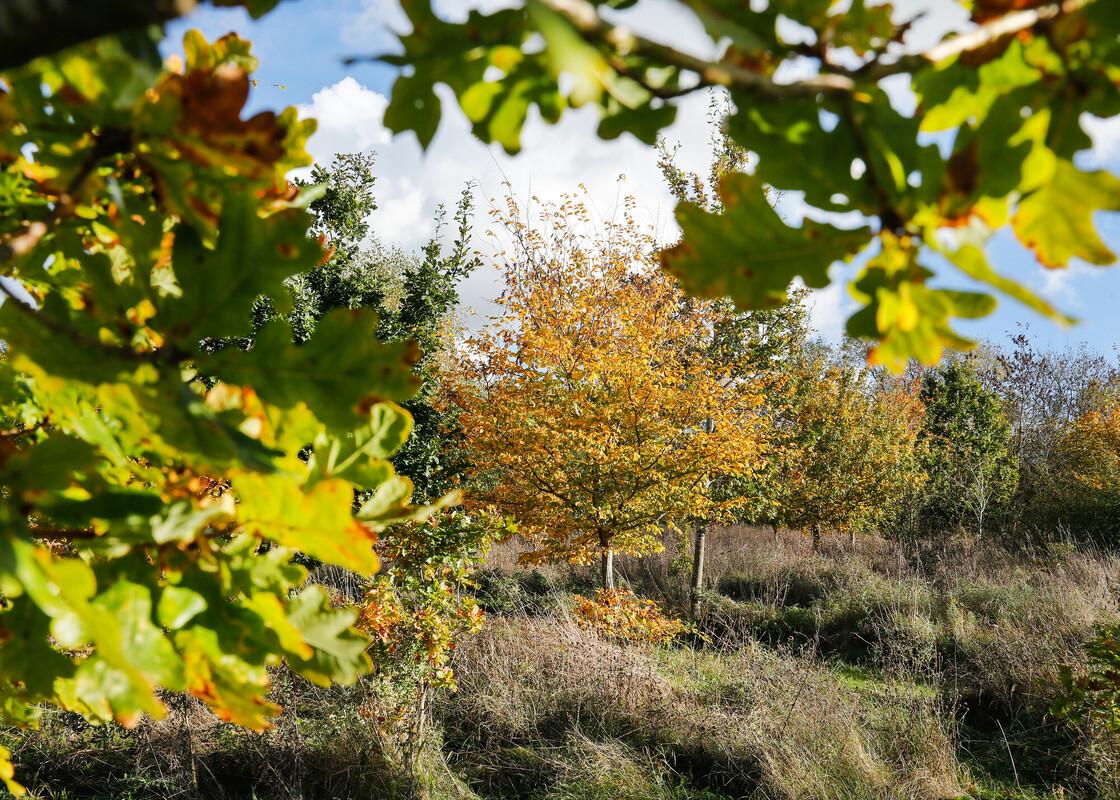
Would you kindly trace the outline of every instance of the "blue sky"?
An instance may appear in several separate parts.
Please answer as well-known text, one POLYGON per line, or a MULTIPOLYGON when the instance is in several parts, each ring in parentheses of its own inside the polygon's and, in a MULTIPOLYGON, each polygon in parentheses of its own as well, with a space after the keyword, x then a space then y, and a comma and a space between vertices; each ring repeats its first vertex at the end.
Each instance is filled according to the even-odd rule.
MULTIPOLYGON (((601 143, 594 135, 595 120, 589 110, 570 115, 556 129, 532 119, 524 135, 525 150, 514 159, 473 139, 457 108, 445 102, 445 119, 431 149, 424 155, 411 135, 392 138, 380 122, 393 74, 392 68, 373 64, 342 65, 344 55, 387 51, 393 44, 386 26, 400 26, 402 18, 394 0, 288 0, 257 22, 240 10, 204 8, 171 26, 166 50, 174 52, 184 31, 195 26, 212 38, 233 30, 253 40, 261 65, 251 103, 253 110, 295 105, 321 121, 310 148, 319 161, 339 152, 372 148, 378 153, 379 209, 371 220, 374 231, 385 240, 411 248, 431 235, 431 212, 437 203, 454 201, 464 183, 472 183, 485 203, 509 190, 524 201, 534 194, 548 200, 585 184, 594 206, 606 218, 623 192, 637 195, 650 224, 672 236, 672 203, 657 176, 654 153, 632 139, 601 143)), ((1034 288, 1081 322, 1067 331, 1006 299, 991 318, 958 326, 969 336, 997 340, 1026 322, 1033 337, 1045 345, 1059 348, 1085 341, 1095 350, 1112 351, 1120 340, 1120 268, 1098 268, 1078 263, 1064 271, 1044 271, 1006 230, 991 242, 988 252, 996 268, 1034 288)), ((702 170, 706 156, 705 98, 688 100, 667 138, 680 144, 683 165, 702 170)), ((671 34, 682 49, 703 47, 703 32, 689 27, 669 0, 643 0, 641 16, 629 18, 633 27, 671 34)), ((840 286, 817 295, 813 321, 825 335, 834 336, 854 306, 840 286)), ((1120 173, 1120 123, 1094 126, 1094 150, 1081 156, 1085 162, 1120 173)), ((463 287, 467 305, 484 310, 499 287, 493 271, 482 270, 463 287)), ((1120 251, 1120 214, 1097 214, 1098 229, 1112 249, 1120 251)), ((899 0, 895 6, 932 7, 935 21, 947 5, 936 0, 899 0)), ((445 0, 444 6, 461 12, 464 0, 445 0)), ((834 277, 850 277, 850 271, 835 270, 834 277)))

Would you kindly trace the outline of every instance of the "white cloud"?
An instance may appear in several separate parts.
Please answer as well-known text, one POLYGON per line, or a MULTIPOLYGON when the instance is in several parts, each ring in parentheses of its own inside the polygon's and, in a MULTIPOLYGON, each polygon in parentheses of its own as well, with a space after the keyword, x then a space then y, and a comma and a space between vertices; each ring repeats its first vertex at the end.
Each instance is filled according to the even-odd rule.
POLYGON ((1091 159, 1097 167, 1116 169, 1120 164, 1120 116, 1109 118, 1102 118, 1084 114, 1081 119, 1082 125, 1092 140, 1093 144, 1091 159))
POLYGON ((842 281, 833 283, 824 289, 812 291, 809 296, 810 318, 811 326, 818 335, 829 341, 836 342, 841 341, 844 335, 846 320, 856 305, 846 291, 846 284, 842 281))
POLYGON ((319 123, 312 142, 312 153, 318 160, 328 160, 334 153, 360 151, 388 144, 392 134, 383 126, 383 117, 388 102, 384 96, 361 85, 353 77, 346 77, 341 81, 314 94, 311 103, 299 106, 301 117, 314 117, 319 123))
POLYGON ((1100 268, 1075 259, 1065 268, 1040 270, 1035 281, 1039 294, 1064 311, 1069 312, 1085 308, 1090 282, 1097 278, 1109 274, 1100 268))
MULTIPOLYGON (((472 135, 469 124, 450 96, 444 96, 444 118, 429 150, 423 154, 414 135, 391 136, 382 122, 387 98, 349 77, 316 93, 311 103, 300 107, 302 115, 317 117, 320 126, 308 145, 313 157, 325 164, 337 153, 373 149, 377 152, 378 210, 370 220, 374 231, 385 240, 413 248, 431 237, 434 210, 438 203, 453 204, 464 184, 474 185, 482 212, 506 194, 505 182, 523 204, 535 196, 547 201, 587 186, 592 209, 603 218, 611 218, 626 193, 640 198, 639 217, 667 239, 676 235, 672 216, 673 202, 660 178, 653 150, 629 136, 605 143, 596 137, 597 114, 591 109, 570 112, 557 126, 549 126, 532 114, 523 131, 523 153, 509 157, 499 146, 486 145, 472 135)), ((668 141, 681 141, 683 166, 704 170, 707 156, 706 98, 702 93, 685 101, 678 123, 665 133, 668 141)), ((470 281, 465 287, 467 304, 482 307, 498 291, 493 275, 470 281)), ((480 213, 478 224, 484 230, 487 218, 480 213)))
POLYGON ((408 30, 407 19, 397 0, 361 0, 361 8, 356 12, 347 16, 341 29, 341 39, 347 45, 367 51, 398 50, 395 33, 402 33, 408 30))

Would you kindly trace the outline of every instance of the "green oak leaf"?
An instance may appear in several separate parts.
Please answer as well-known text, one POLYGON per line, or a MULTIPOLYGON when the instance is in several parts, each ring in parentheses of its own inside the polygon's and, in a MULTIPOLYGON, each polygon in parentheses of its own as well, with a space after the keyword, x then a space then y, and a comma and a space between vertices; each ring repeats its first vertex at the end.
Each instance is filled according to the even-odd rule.
POLYGON ((410 130, 415 132, 422 148, 427 149, 436 133, 442 113, 441 101, 434 91, 432 82, 421 75, 398 75, 393 84, 390 101, 384 113, 383 121, 386 127, 395 132, 410 130))
POLYGON ((164 299, 155 324, 170 337, 194 348, 199 338, 245 335, 250 329, 249 310, 256 298, 262 294, 280 301, 289 295, 283 286, 286 279, 315 265, 322 257, 321 246, 306 235, 312 218, 302 209, 287 209, 262 218, 258 213, 257 204, 247 192, 230 196, 224 205, 216 244, 211 249, 193 228, 182 224, 176 228, 172 265, 182 296, 164 299))
POLYGON ((1072 325, 1075 320, 1059 311, 1050 303, 1022 284, 998 273, 991 265, 984 251, 976 245, 966 244, 954 250, 947 250, 936 243, 927 241, 931 248, 941 253, 962 272, 971 278, 986 284, 1037 312, 1063 325, 1072 325))
POLYGON ((683 241, 662 253, 663 266, 679 277, 688 292, 704 297, 730 296, 741 309, 773 308, 786 302, 789 284, 799 276, 808 287, 820 288, 829 284, 828 270, 832 263, 849 258, 870 241, 869 229, 842 230, 826 224, 806 220, 801 227, 791 227, 782 220, 770 203, 762 184, 753 176, 739 174, 725 178, 720 189, 724 213, 711 213, 694 204, 684 202, 677 207, 677 218, 683 233, 683 241))
POLYGON ((190 626, 174 633, 173 638, 176 647, 182 656, 186 682, 188 691, 203 701, 219 719, 259 731, 267 729, 280 711, 279 706, 267 700, 269 685, 268 672, 263 664, 252 664, 230 652, 215 630, 206 627, 190 626))
POLYGON ((857 134, 851 125, 841 120, 831 130, 827 130, 822 120, 822 106, 814 99, 773 99, 733 94, 732 98, 738 110, 727 120, 729 134, 741 147, 759 154, 756 174, 761 181, 778 189, 804 192, 807 203, 820 209, 841 212, 855 210, 870 214, 878 210, 878 202, 868 182, 854 178, 853 166, 863 153, 857 134))
POLYGON ((310 648, 310 655, 304 659, 291 654, 287 660, 293 670, 317 685, 326 686, 335 683, 350 684, 370 671, 372 664, 366 652, 370 640, 351 627, 358 615, 352 608, 333 608, 327 591, 322 586, 310 586, 289 602, 288 619, 310 648))
POLYGON ((1109 265, 1115 260, 1115 255, 1102 241, 1093 224, 1093 214, 1097 211, 1120 211, 1120 178, 1103 171, 1084 172, 1066 159, 1057 159, 1051 179, 1022 200, 1012 219, 1012 226, 1018 239, 1035 253, 1039 261, 1047 267, 1063 267, 1074 257, 1095 265, 1109 265))
POLYGON ((206 599, 199 593, 188 588, 173 585, 167 587, 161 592, 157 607, 157 618, 161 626, 170 630, 176 630, 182 628, 192 619, 206 610, 208 606, 206 599))
POLYGON ((280 474, 266 475, 243 473, 233 477, 233 485, 239 499, 238 520, 245 531, 273 541, 283 546, 364 575, 371 575, 378 571, 380 563, 372 548, 377 536, 352 517, 353 485, 339 478, 321 481, 305 491, 287 476, 280 474))
POLYGON ((336 310, 319 321, 312 339, 300 346, 292 342, 289 327, 280 319, 263 327, 248 353, 232 347, 200 358, 199 370, 237 385, 251 387, 266 401, 282 408, 290 408, 304 402, 318 418, 333 431, 351 431, 360 425, 372 406, 381 401, 407 399, 415 392, 417 381, 410 368, 417 358, 415 345, 408 343, 383 344, 376 337, 377 316, 369 311, 336 310))
POLYGON ((975 343, 952 330, 950 323, 954 317, 976 319, 990 314, 996 306, 995 299, 986 294, 934 288, 927 285, 934 272, 917 263, 917 249, 913 241, 900 242, 895 236, 883 235, 881 252, 870 260, 850 287, 851 295, 865 306, 848 319, 847 335, 876 341, 868 356, 870 363, 883 365, 896 372, 902 370, 911 358, 926 364, 935 364, 947 348, 969 350, 975 343))
POLYGON ((310 463, 311 473, 308 484, 333 477, 339 477, 363 488, 373 488, 393 476, 393 467, 387 460, 403 446, 412 429, 412 416, 402 408, 392 403, 378 403, 371 408, 369 424, 343 436, 322 436, 315 442, 310 463))
POLYGON ((9 600, 9 609, 0 615, 0 674, 7 676, 17 676, 23 687, 26 699, 32 702, 46 701, 53 697, 55 679, 71 677, 76 667, 74 661, 61 653, 51 645, 49 634, 51 618, 34 604, 25 599, 9 600))

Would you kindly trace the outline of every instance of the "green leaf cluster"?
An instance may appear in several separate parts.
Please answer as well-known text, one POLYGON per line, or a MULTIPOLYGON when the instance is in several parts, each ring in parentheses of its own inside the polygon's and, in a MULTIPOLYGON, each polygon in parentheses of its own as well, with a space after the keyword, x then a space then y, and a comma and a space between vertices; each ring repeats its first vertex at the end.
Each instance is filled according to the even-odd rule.
MULTIPOLYGON (((285 284, 326 257, 306 208, 309 197, 285 178, 292 168, 310 163, 303 146, 315 125, 294 112, 243 114, 255 61, 248 42, 231 35, 212 43, 191 31, 181 63, 160 64, 153 37, 99 40, 4 73, 0 107, 0 210, 5 302, 0 307, 0 337, 7 347, 0 365, 0 694, 0 724, 34 724, 41 703, 128 725, 165 712, 162 690, 191 692, 224 719, 259 730, 279 712, 269 698, 268 668, 283 661, 315 683, 348 682, 371 670, 367 635, 354 627, 358 611, 340 606, 292 558, 298 553, 369 576, 378 569, 377 534, 392 523, 424 518, 433 508, 411 506, 412 482, 396 474, 389 460, 409 435, 412 420, 400 405, 417 390, 415 346, 381 343, 374 312, 341 310, 323 317, 306 341, 294 342, 286 325, 268 324, 253 337, 249 310, 258 296, 286 297, 285 284), (370 496, 354 516, 355 496, 370 496)), ((18 793, 6 754, 0 754, 0 777, 18 793)))
POLYGON ((400 38, 404 53, 384 59, 404 69, 395 86, 387 120, 394 131, 415 130, 426 147, 434 136, 442 110, 434 86, 449 85, 479 136, 515 152, 531 105, 550 123, 569 107, 593 105, 600 111, 600 137, 611 138, 627 132, 650 144, 675 119, 675 97, 718 86, 729 94, 725 126, 732 143, 754 155, 752 177, 727 176, 718 210, 683 202, 677 209, 685 240, 664 253, 665 264, 697 295, 731 297, 744 310, 778 305, 794 278, 816 288, 830 283, 829 267, 861 255, 864 265, 849 284, 861 306, 850 319, 849 333, 871 341, 870 360, 898 368, 912 357, 933 364, 947 347, 966 349, 973 343, 953 328, 955 320, 990 315, 1000 294, 1063 324, 1071 321, 1025 285, 1002 274, 986 261, 985 242, 1006 226, 1046 269, 1064 268, 1073 260, 1106 266, 1116 257, 1094 228, 1095 213, 1120 210, 1120 179, 1075 158, 1092 144, 1082 124, 1086 114, 1109 119, 1120 112, 1120 20, 1114 3, 1025 4, 960 2, 972 15, 973 30, 952 32, 926 53, 898 55, 911 26, 887 4, 833 0, 775 0, 764 5, 727 0, 678 3, 680 15, 694 17, 710 38, 710 46, 683 52, 662 39, 639 36, 608 6, 642 14, 643 3, 535 0, 454 23, 441 18, 425 0, 404 3, 414 31, 400 38), (810 221, 793 225, 765 207, 765 187, 803 197, 810 221), (908 82, 916 103, 901 103, 886 92, 893 78, 908 82), (947 276, 964 282, 963 290, 939 288, 947 276), (857 222, 838 226, 837 213, 857 222))

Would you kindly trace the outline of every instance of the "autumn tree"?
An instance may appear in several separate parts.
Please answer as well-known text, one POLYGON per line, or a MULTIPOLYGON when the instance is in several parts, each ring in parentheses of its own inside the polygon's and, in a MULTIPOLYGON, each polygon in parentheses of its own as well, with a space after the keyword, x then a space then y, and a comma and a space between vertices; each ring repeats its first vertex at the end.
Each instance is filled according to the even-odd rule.
POLYGON ((1083 345, 1056 351, 1043 350, 1031 341, 1025 325, 988 359, 980 362, 980 376, 985 386, 998 395, 1010 427, 1010 445, 1018 476, 1018 487, 1010 505, 1008 534, 1023 528, 1029 535, 1049 534, 1061 526, 1069 526, 1070 519, 1060 522, 1064 450, 1061 444, 1077 419, 1101 407, 1102 401, 1120 381, 1120 370, 1114 360, 1083 345))
POLYGON ((918 462, 917 442, 923 414, 922 404, 906 382, 868 374, 865 369, 815 359, 802 366, 792 379, 789 398, 776 425, 775 441, 780 453, 773 479, 778 491, 773 518, 778 524, 811 532, 814 549, 819 549, 822 530, 833 530, 851 535, 874 529, 888 518, 899 502, 920 486, 925 479, 918 462))
MULTIPOLYGON (((730 383, 753 383, 761 388, 764 401, 763 415, 771 421, 780 418, 782 406, 788 402, 788 371, 803 358, 809 333, 806 299, 808 291, 803 287, 792 289, 788 300, 772 308, 738 310, 728 298, 712 300, 716 318, 705 357, 720 363, 730 383)), ((709 97, 709 165, 706 175, 686 170, 678 165, 678 147, 670 147, 664 139, 658 146, 658 165, 667 188, 678 202, 695 204, 716 215, 726 210, 718 189, 722 179, 747 170, 750 155, 729 136, 725 124, 731 109, 726 92, 712 91, 709 97)), ((776 464, 788 454, 773 448, 764 460, 747 473, 715 474, 709 479, 709 495, 714 499, 735 501, 735 519, 755 522, 774 521, 781 471, 776 464)), ((715 519, 695 519, 692 557, 691 612, 695 617, 703 590, 707 528, 715 519)))
POLYGON ((1048 522, 1082 537, 1115 548, 1120 542, 1120 402, 1114 389, 1101 399, 1097 406, 1084 412, 1066 426, 1057 443, 1054 461, 1054 472, 1045 508, 1048 522))
POLYGON ((713 304, 687 300, 675 282, 656 268, 654 239, 631 218, 628 206, 619 220, 597 223, 578 201, 569 197, 529 224, 512 201, 495 219, 512 242, 498 262, 505 282, 496 320, 465 344, 455 401, 462 407, 462 426, 474 460, 475 502, 491 504, 516 518, 540 547, 528 558, 585 562, 599 557, 603 587, 613 588, 613 553, 643 554, 660 549, 664 528, 691 518, 709 518, 735 502, 714 500, 708 489, 711 476, 743 474, 753 468, 764 450, 765 420, 757 413, 762 399, 755 383, 736 380, 729 367, 711 355, 711 333, 721 317, 713 304))

